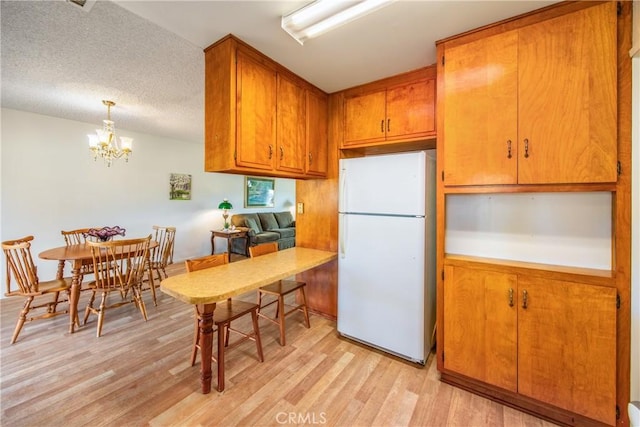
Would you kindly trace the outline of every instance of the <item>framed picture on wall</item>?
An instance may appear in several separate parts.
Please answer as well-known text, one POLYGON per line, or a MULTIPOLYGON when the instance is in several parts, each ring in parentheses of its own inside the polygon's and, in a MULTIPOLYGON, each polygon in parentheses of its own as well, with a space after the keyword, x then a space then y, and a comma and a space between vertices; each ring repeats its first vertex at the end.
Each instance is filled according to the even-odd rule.
POLYGON ((274 207, 275 179, 252 177, 245 177, 245 207, 274 207))
POLYGON ((171 173, 169 180, 169 200, 191 200, 191 175, 187 174, 171 173))

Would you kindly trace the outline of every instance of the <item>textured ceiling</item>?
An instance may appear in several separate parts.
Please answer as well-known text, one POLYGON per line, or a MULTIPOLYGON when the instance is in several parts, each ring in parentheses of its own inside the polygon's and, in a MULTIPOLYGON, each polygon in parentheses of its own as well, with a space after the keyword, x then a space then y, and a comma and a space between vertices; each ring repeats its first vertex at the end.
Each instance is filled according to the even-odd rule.
POLYGON ((232 33, 297 74, 329 93, 431 64, 436 60, 434 41, 547 5, 555 1, 399 1, 310 41, 302 47, 280 28, 280 16, 302 7, 307 1, 96 1, 87 11, 65 1, 2 1, 0 5, 1 24, 0 41, 1 102, 3 107, 27 111, 100 125, 107 112, 100 100, 109 99, 117 103, 111 112, 117 128, 200 143, 203 139, 204 62, 203 49, 227 34, 232 33))

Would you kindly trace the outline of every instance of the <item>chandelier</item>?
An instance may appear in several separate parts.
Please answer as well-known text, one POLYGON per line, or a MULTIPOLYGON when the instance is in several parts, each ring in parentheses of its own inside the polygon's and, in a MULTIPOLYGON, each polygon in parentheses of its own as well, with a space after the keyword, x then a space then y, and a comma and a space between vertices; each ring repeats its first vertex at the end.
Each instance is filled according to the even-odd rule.
POLYGON ((118 137, 115 135, 114 124, 110 116, 110 111, 111 107, 116 105, 113 101, 103 100, 102 103, 107 106, 107 119, 103 120, 103 129, 96 129, 96 134, 88 134, 89 140, 89 147, 93 154, 94 160, 96 160, 100 157, 104 160, 109 168, 114 160, 123 157, 128 161, 128 157, 132 152, 132 145, 133 139, 126 137, 118 137))

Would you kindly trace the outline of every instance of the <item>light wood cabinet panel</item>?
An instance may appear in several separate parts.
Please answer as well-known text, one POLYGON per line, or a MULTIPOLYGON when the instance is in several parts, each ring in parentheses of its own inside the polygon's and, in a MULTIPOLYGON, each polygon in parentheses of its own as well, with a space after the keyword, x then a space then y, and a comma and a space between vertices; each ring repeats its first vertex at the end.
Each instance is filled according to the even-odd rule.
POLYGON ((617 143, 616 4, 611 2, 535 24, 519 31, 519 156, 518 180, 519 184, 542 183, 616 182, 617 143))
POLYGON ((237 157, 236 162, 238 166, 269 170, 273 169, 275 156, 276 140, 276 74, 274 70, 264 67, 256 61, 239 51, 237 55, 237 124, 236 135, 237 157))
POLYGON ((446 312, 444 326, 444 364, 445 368, 475 379, 515 392, 517 388, 517 308, 510 298, 516 298, 517 282, 515 275, 489 271, 462 268, 451 266, 445 266, 446 285, 444 289, 444 304, 446 312))
POLYGON ((513 30, 445 48, 444 61, 444 161, 445 185, 532 184, 572 184, 615 182, 617 178, 617 144, 616 3, 608 2, 513 30))
POLYGON ((519 276, 518 281, 519 310, 518 315, 518 393, 555 405, 611 425, 616 422, 616 288, 589 286, 576 283, 519 276), (524 291, 527 295, 526 309, 523 299, 524 291))
POLYGON ((306 144, 305 173, 309 176, 326 177, 328 169, 328 97, 307 89, 306 94, 307 105, 306 144))
POLYGON ((445 112, 444 129, 445 141, 444 172, 446 185, 516 184, 517 180, 518 153, 517 148, 517 81, 518 35, 516 30, 446 49, 444 87, 444 108, 445 112))
POLYGON ((420 137, 435 132, 435 80, 424 80, 390 88, 386 92, 386 140, 420 137))
POLYGON ((278 170, 303 174, 305 163, 306 139, 306 104, 305 89, 281 74, 277 75, 277 123, 276 166, 278 170))
POLYGON ((385 141, 386 91, 377 92, 354 96, 345 99, 345 137, 344 146, 352 145, 363 142, 385 141))

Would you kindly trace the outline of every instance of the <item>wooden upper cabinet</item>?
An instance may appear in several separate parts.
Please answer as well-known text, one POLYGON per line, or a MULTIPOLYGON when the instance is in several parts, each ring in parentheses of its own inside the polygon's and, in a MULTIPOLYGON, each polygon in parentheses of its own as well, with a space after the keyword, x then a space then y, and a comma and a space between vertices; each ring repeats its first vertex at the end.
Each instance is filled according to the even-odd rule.
POLYGON ((344 106, 344 139, 340 148, 357 148, 397 142, 413 141, 431 138, 435 138, 435 67, 427 67, 423 69, 357 87, 345 91, 344 106))
POLYGON ((376 142, 385 140, 386 96, 386 90, 372 93, 353 96, 345 99, 345 137, 344 144, 345 146, 358 144, 364 142, 376 142))
POLYGON ((306 102, 305 89, 283 75, 278 73, 277 80, 277 123, 276 166, 277 170, 304 174, 306 143, 306 102))
POLYGON ((519 168, 518 183, 569 183, 616 182, 617 176, 617 11, 615 2, 609 2, 527 27, 519 31, 519 168))
POLYGON ((386 120, 385 127, 387 140, 391 140, 432 136, 435 131, 435 79, 423 80, 389 88, 386 93, 386 120))
POLYGON ((444 44, 444 63, 442 67, 444 118, 444 167, 445 185, 614 183, 617 179, 617 15, 615 2, 608 2, 509 31, 484 37, 476 32, 468 43, 454 39, 444 44))
POLYGON ((518 54, 517 47, 518 35, 516 30, 446 49, 444 84, 444 133, 445 137, 444 152, 444 181, 447 185, 517 184, 517 121, 518 117, 517 102, 517 60, 518 54))
POLYGON ((205 171, 234 173, 291 178, 323 177, 327 174, 319 169, 307 174, 308 150, 308 139, 319 145, 323 140, 326 147, 314 147, 318 156, 316 161, 326 165, 328 114, 316 115, 313 120, 324 120, 324 123, 316 123, 308 129, 307 91, 313 91, 319 95, 324 93, 232 35, 229 35, 205 49, 205 171))
POLYGON ((309 176, 326 177, 328 169, 328 97, 307 89, 306 94, 307 107, 306 138, 306 148, 305 173, 309 176))
POLYGON ((237 154, 236 165, 268 170, 273 169, 276 155, 276 71, 266 67, 239 51, 237 55, 237 154))

